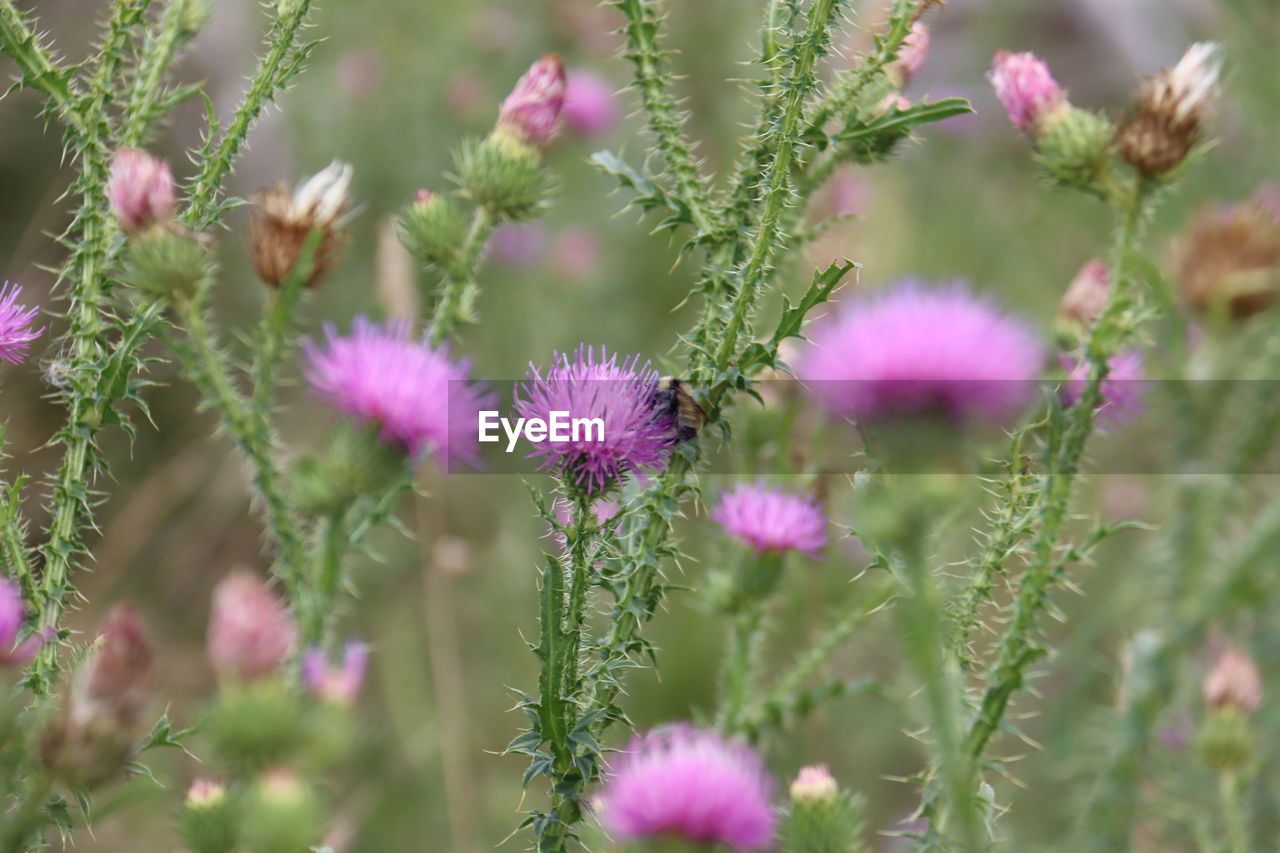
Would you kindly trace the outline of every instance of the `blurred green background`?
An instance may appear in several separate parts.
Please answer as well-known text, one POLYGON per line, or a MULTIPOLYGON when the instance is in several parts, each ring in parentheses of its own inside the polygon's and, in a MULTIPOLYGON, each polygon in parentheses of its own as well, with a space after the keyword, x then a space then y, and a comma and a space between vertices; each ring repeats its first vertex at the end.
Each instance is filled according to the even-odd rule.
MULTIPOLYGON (((678 241, 622 208, 626 198, 585 161, 602 147, 640 164, 646 144, 615 35, 619 15, 588 0, 329 0, 319 3, 313 34, 324 39, 299 83, 259 125, 230 189, 242 196, 278 179, 291 183, 338 157, 354 164, 357 211, 346 261, 306 306, 307 325, 375 313, 414 275, 388 238, 388 222, 420 187, 445 187, 451 149, 462 137, 488 132, 500 100, 529 62, 548 50, 617 86, 621 123, 596 139, 566 132, 548 154, 561 188, 551 213, 491 257, 482 277, 481 324, 465 331, 462 348, 485 377, 518 378, 527 364, 584 341, 669 363, 677 335, 692 323, 692 309, 678 309, 696 265, 678 262, 678 241)), ((932 51, 909 96, 969 96, 977 113, 928 128, 887 166, 840 176, 841 191, 815 200, 814 217, 853 211, 859 218, 830 231, 787 271, 792 288, 803 286, 810 267, 844 255, 862 262, 860 288, 908 275, 967 279, 1051 333, 1057 299, 1080 265, 1103 248, 1110 227, 1103 207, 1038 183, 1025 141, 1009 125, 983 78, 995 49, 1035 50, 1080 106, 1119 111, 1139 76, 1176 61, 1189 41, 1208 38, 1224 42, 1226 96, 1215 122, 1220 143, 1163 205, 1147 246, 1163 262, 1198 205, 1239 201, 1279 177, 1280 13, 1269 0, 951 0, 931 15, 932 51)), ((522 759, 495 755, 523 724, 508 687, 532 689, 537 669, 521 638, 534 636, 537 551, 548 546, 519 477, 433 475, 430 500, 401 508, 411 527, 447 537, 428 571, 419 544, 387 531, 352 573, 358 602, 346 616, 350 632, 368 638, 376 653, 362 702, 363 732, 332 787, 335 849, 362 852, 489 850, 520 821, 522 759)), ((263 565, 256 523, 244 496, 244 473, 171 365, 156 363, 150 400, 154 420, 131 445, 116 433, 106 440, 112 467, 92 571, 81 586, 90 603, 72 616, 74 627, 89 632, 112 601, 136 600, 162 653, 156 703, 187 724, 197 719, 214 683, 202 653, 209 590, 234 565, 263 565)), ((1042 751, 1012 741, 998 748, 1027 757, 1011 767, 1028 789, 1000 785, 1014 850, 1054 850, 1097 765, 1123 639, 1141 614, 1143 585, 1124 578, 1139 536, 1117 538, 1075 578, 1087 596, 1059 595, 1068 619, 1055 635, 1064 650, 1016 711, 1042 713, 1022 723, 1042 751)), ((869 797, 872 828, 890 831, 917 802, 913 787, 889 779, 917 771, 925 754, 909 736, 912 684, 888 618, 873 621, 833 662, 835 674, 880 677, 880 687, 829 704, 796 731, 765 745, 780 781, 806 763, 828 762, 839 779, 869 797)), ((47 302, 59 253, 51 238, 68 220, 60 196, 69 179, 56 133, 35 116, 37 99, 20 91, 0 103, 0 275, 23 284, 27 301, 47 302)), ((700 156, 723 176, 753 107, 741 79, 753 50, 760 1, 672 2, 668 31, 700 156)), ((724 552, 700 507, 681 530, 690 559, 674 572, 695 591, 675 595, 653 624, 662 669, 633 672, 627 706, 638 727, 697 715, 713 705, 723 632, 696 590, 724 552)), ((79 850, 174 850, 173 806, 199 765, 174 754, 157 760, 166 791, 141 780, 101 798, 94 833, 77 838, 79 850)), ((770 661, 786 662, 821 623, 828 607, 856 599, 863 557, 850 539, 816 563, 798 564, 775 616, 770 661)), ((202 80, 225 116, 252 70, 265 16, 253 0, 216 0, 213 23, 180 66, 183 80, 202 80)), ((26 368, 4 367, 0 417, 10 420, 11 468, 39 476, 57 461, 43 444, 59 419, 41 378, 59 355, 50 345, 26 368)), ((246 215, 235 211, 222 238, 218 315, 229 329, 248 329, 263 295, 244 258, 246 215)), ((1089 512, 1162 518, 1166 478, 1113 476, 1091 480, 1089 512)), ((35 10, 69 58, 83 55, 101 3, 42 0, 35 10)), ((294 383, 282 418, 290 446, 312 447, 327 427, 327 415, 294 383)), ((154 146, 189 176, 184 150, 198 143, 199 109, 185 104, 154 146)), ((859 3, 842 45, 850 53, 864 46, 883 9, 859 3)), ((844 479, 824 483, 837 524, 847 525, 844 479)), ((1135 832, 1135 850, 1182 849, 1153 829, 1135 832)), ((1171 747, 1164 760, 1194 768, 1193 759, 1171 747)), ((42 501, 31 500, 32 526, 42 526, 42 501)), ((1263 671, 1276 673, 1279 633, 1263 671)), ((1100 455, 1124 436, 1101 438, 1100 455)))

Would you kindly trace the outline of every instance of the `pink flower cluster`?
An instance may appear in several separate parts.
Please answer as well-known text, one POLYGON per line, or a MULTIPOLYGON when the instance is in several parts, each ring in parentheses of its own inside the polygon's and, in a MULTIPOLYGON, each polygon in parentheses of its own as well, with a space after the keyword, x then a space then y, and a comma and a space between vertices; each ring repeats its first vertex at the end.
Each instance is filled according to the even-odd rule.
POLYGON ((215 589, 207 638, 207 650, 210 661, 220 676, 241 682, 251 682, 273 675, 282 667, 297 641, 297 629, 282 600, 262 580, 244 569, 229 574, 215 589))
POLYGON ((106 192, 111 208, 125 231, 136 231, 158 221, 166 220, 171 216, 176 200, 172 174, 168 163, 137 149, 125 148, 117 151, 112 160, 106 192))
POLYGON ((1012 123, 1025 132, 1034 133, 1042 121, 1066 103, 1066 94, 1053 78, 1046 64, 1031 52, 1013 53, 999 50, 995 56, 988 78, 1012 123))
POLYGON ((38 308, 28 308, 18 303, 17 299, 21 293, 21 287, 6 282, 0 289, 0 359, 16 364, 24 360, 31 344, 40 337, 44 329, 31 329, 38 314, 38 308))
POLYGON ((511 133, 527 144, 540 148, 550 142, 558 129, 566 91, 566 75, 560 56, 548 54, 539 59, 521 78, 501 106, 497 127, 511 133))
POLYGON ((808 496, 761 484, 744 484, 722 494, 711 518, 729 533, 757 552, 781 552, 795 551, 815 556, 826 544, 826 518, 818 501, 808 496))

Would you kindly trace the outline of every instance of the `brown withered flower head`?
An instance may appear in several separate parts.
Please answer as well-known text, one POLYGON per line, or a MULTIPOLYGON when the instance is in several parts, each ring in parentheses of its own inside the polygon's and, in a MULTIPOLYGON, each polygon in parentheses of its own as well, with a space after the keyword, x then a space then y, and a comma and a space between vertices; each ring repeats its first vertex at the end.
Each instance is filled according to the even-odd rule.
POLYGON ((1273 303, 1280 283, 1280 215, 1260 200, 1248 201, 1228 208, 1208 207, 1200 212, 1178 251, 1176 271, 1180 293, 1187 304, 1202 314, 1240 319, 1262 312, 1273 303))
POLYGON ((311 288, 338 263, 346 234, 339 221, 349 206, 348 190, 352 176, 351 165, 335 160, 322 171, 307 179, 291 192, 284 184, 278 184, 259 193, 254 199, 256 206, 251 217, 251 259, 260 278, 269 285, 278 286, 288 278, 300 261, 309 236, 315 231, 319 232, 304 284, 311 288))
POLYGON ((45 733, 41 742, 42 759, 52 774, 75 787, 87 789, 100 785, 121 770, 145 728, 147 704, 150 699, 153 655, 134 609, 127 604, 118 606, 110 613, 92 650, 73 676, 68 698, 59 718, 45 733))
POLYGON ((1199 138, 1203 119, 1216 95, 1220 65, 1217 45, 1208 41, 1191 45, 1176 66, 1142 81, 1129 121, 1120 132, 1117 142, 1121 156, 1145 176, 1152 177, 1163 175, 1182 163, 1199 138))

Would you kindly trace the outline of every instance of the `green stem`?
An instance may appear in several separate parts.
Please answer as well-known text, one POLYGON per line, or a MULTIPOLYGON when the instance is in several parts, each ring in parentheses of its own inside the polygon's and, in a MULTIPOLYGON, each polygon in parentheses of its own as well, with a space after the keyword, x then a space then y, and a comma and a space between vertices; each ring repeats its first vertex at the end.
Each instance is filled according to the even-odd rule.
POLYGON ((123 121, 119 135, 120 147, 134 147, 143 143, 156 118, 163 90, 164 79, 183 41, 182 23, 187 0, 170 0, 154 30, 147 34, 141 57, 135 69, 132 85, 127 95, 123 121))
POLYGON ((63 122, 76 133, 83 135, 86 129, 84 120, 76 105, 77 94, 74 90, 70 73, 58 64, 42 46, 28 24, 25 16, 15 8, 11 0, 0 0, 0 45, 18 66, 22 85, 38 90, 47 98, 63 122))
POLYGON ((1225 769, 1219 776, 1219 797, 1227 835, 1229 853, 1250 853, 1254 849, 1250 841, 1247 818, 1240 796, 1241 783, 1236 773, 1225 769))
POLYGON ((429 335, 432 346, 438 346, 450 337, 458 323, 465 318, 468 293, 475 288, 479 265, 485 248, 495 228, 496 218, 484 206, 477 206, 474 211, 468 231, 455 262, 445 274, 441 282, 438 299, 432 318, 429 335))
POLYGON ((322 519, 318 527, 317 543, 312 560, 314 567, 314 579, 305 598, 306 607, 302 620, 304 645, 309 647, 327 644, 332 639, 329 635, 333 614, 342 582, 342 562, 348 546, 349 538, 345 520, 347 511, 343 508, 322 519))
POLYGON ((44 810, 53 787, 52 781, 46 774, 38 772, 30 779, 16 807, 6 815, 0 826, 0 853, 28 853, 32 848, 33 835, 45 824, 44 810))
POLYGON ((756 694, 757 671, 763 638, 764 610, 762 602, 754 601, 744 605, 732 617, 723 672, 722 696, 716 724, 718 729, 729 734, 737 734, 742 731, 751 701, 756 694))
POLYGON ((271 417, 271 396, 276 387, 279 368, 288 356, 291 339, 289 333, 298 303, 313 269, 314 253, 323 237, 322 229, 314 229, 305 242, 293 269, 277 288, 270 289, 264 308, 251 368, 252 388, 251 403, 261 421, 269 422, 271 417))

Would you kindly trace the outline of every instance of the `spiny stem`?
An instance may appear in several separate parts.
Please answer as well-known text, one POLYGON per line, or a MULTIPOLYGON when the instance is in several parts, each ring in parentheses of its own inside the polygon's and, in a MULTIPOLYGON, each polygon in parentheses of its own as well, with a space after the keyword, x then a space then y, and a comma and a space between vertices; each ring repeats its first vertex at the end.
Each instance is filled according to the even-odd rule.
POLYGON ((70 74, 54 60, 39 42, 28 24, 25 16, 15 8, 11 0, 0 0, 0 44, 19 67, 22 85, 39 90, 49 101, 62 121, 76 133, 83 134, 85 129, 83 119, 76 105, 77 94, 74 90, 70 74))
POLYGON ((1240 781, 1235 771, 1225 770, 1219 774, 1219 799, 1226 827, 1229 853, 1250 853, 1254 849, 1250 841, 1246 814, 1243 808, 1240 797, 1240 781))
POLYGON ((163 94, 164 79, 183 41, 183 18, 188 0, 170 0, 155 28, 147 34, 141 57, 134 71, 133 82, 127 95, 123 121, 119 134, 119 142, 122 147, 134 147, 144 142, 156 116, 158 105, 163 94))
POLYGON ((314 574, 305 596, 305 609, 302 620, 303 645, 308 647, 328 644, 333 613, 342 581, 342 561, 348 545, 348 532, 345 522, 347 511, 343 509, 334 512, 322 519, 318 525, 316 537, 317 542, 310 561, 314 567, 314 574))
POLYGON ((717 728, 726 733, 739 733, 742 729, 748 706, 756 691, 756 672, 763 635, 764 613, 761 602, 750 602, 732 617, 723 672, 722 696, 716 722, 717 728))
POLYGON ((495 216, 483 206, 477 206, 474 210, 468 232, 455 262, 445 274, 440 284, 438 301, 432 316, 429 338, 433 346, 438 346, 450 337, 458 323, 464 319, 464 307, 469 290, 474 288, 483 253, 496 224, 495 216))

